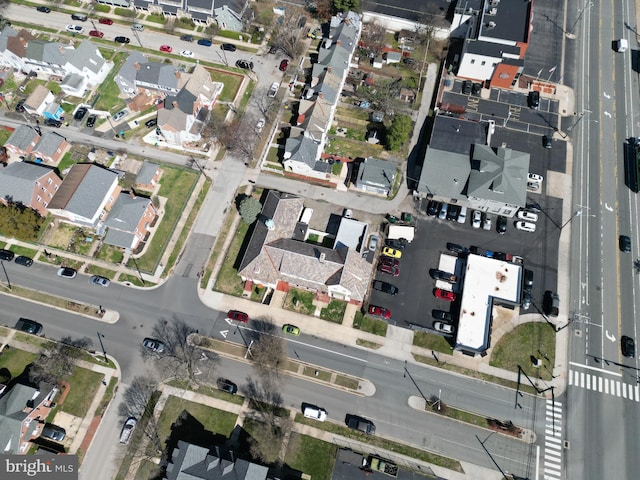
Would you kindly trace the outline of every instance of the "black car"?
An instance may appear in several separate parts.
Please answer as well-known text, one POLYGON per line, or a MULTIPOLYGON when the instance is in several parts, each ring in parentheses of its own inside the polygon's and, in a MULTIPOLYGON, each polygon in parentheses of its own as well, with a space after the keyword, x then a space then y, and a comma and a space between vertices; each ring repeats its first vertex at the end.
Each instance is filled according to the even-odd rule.
POLYGON ((23 112, 25 111, 24 106, 26 99, 21 99, 17 104, 15 108, 15 111, 18 112, 23 112))
POLYGON ((29 257, 20 255, 20 256, 15 257, 15 263, 23 266, 28 267, 32 266, 33 262, 33 259, 29 257))
POLYGON ((440 209, 440 203, 434 200, 430 200, 427 206, 427 210, 426 211, 428 216, 436 216, 438 213, 440 209))
POLYGON ((620 250, 624 253, 630 253, 631 251, 631 240, 629 236, 624 235, 620 235, 619 238, 619 246, 620 250))
POLYGON ((441 320, 447 322, 452 322, 453 320, 453 315, 449 312, 448 312, 441 310, 436 309, 432 310, 432 317, 437 320, 441 320))
POLYGON ((19 319, 15 326, 15 329, 28 333, 35 335, 39 335, 42 332, 43 328, 41 324, 35 321, 29 319, 23 318, 19 318, 19 319))
POLYGON ((235 65, 239 68, 249 70, 253 70, 254 65, 253 62, 241 59, 236 61, 235 65))
POLYGON ((223 378, 218 378, 216 383, 219 390, 220 390, 233 395, 234 394, 238 391, 238 388, 236 384, 227 379, 223 378))
POLYGON ((44 13, 50 13, 51 11, 52 10, 48 7, 44 6, 38 6, 37 9, 37 11, 44 13))
POLYGON ((405 246, 406 246, 404 242, 400 240, 396 239, 388 239, 386 240, 385 241, 385 245, 392 248, 400 250, 404 250, 405 246))
POLYGON ((223 43, 222 45, 221 43, 221 49, 227 51, 233 52, 236 51, 236 46, 232 44, 227 43, 223 43))
POLYGON ((91 115, 87 118, 86 127, 91 128, 93 128, 97 119, 97 116, 95 115, 91 115))
POLYGON ((506 232, 507 226, 508 221, 506 217, 499 215, 496 224, 496 229, 499 234, 503 234, 506 232))
POLYGON ((533 109, 535 109, 539 108, 540 98, 540 93, 537 91, 530 91, 527 98, 528 104, 528 106, 533 109))
POLYGON ((120 36, 116 36, 114 39, 115 42, 120 43, 126 44, 130 43, 130 39, 128 37, 120 36))
POLYGON ((541 212, 542 210, 541 206, 537 203, 526 204, 526 209, 530 210, 537 213, 541 212))
POLYGON ((635 357, 635 343, 633 338, 623 335, 621 338, 621 348, 622 354, 626 357, 631 358, 635 357))
POLYGON ((81 107, 77 109, 74 115, 74 119, 78 121, 82 120, 88 111, 89 110, 85 107, 81 107))
POLYGON ((470 94, 472 91, 473 86, 473 82, 469 81, 470 80, 466 80, 462 82, 461 92, 466 95, 470 94))
POLYGON ((531 291, 533 287, 533 282, 534 276, 533 271, 529 270, 530 269, 526 269, 524 270, 523 279, 523 290, 526 291, 531 291))
POLYGON ((480 95, 482 88, 482 84, 480 83, 473 83, 471 94, 475 96, 480 96, 480 95))
POLYGON ((145 126, 149 128, 153 127, 157 125, 157 117, 152 119, 151 119, 146 122, 145 121, 145 126))
POLYGON ((0 260, 8 261, 12 261, 15 255, 12 251, 5 249, 0 249, 0 260))
POLYGON ((415 65, 416 63, 415 59, 414 59, 410 57, 407 57, 403 58, 403 63, 405 63, 407 65, 415 65))
POLYGON ((452 283, 454 283, 457 281, 457 277, 453 274, 442 270, 436 269, 429 269, 429 273, 432 278, 436 280, 440 280, 452 283))
POLYGON ((386 293, 390 295, 397 295, 399 291, 397 287, 387 282, 377 280, 373 282, 373 289, 386 293))
POLYGON ((543 312, 550 316, 557 317, 559 313, 559 298, 558 294, 548 290, 544 292, 543 303, 543 312))
POLYGON ((56 425, 50 424, 45 424, 45 425, 40 436, 41 437, 56 441, 57 442, 62 442, 66 435, 66 430, 63 428, 56 425))
POLYGON ((48 118, 44 120, 44 125, 47 126, 51 127, 60 128, 62 125, 62 121, 54 119, 48 118))
POLYGON ((345 422, 348 427, 352 429, 360 431, 367 434, 375 434, 376 429, 375 425, 372 421, 362 417, 355 415, 347 414, 345 418, 345 422))
POLYGON ((447 249, 448 250, 454 253, 462 254, 466 254, 470 251, 466 248, 457 244, 450 242, 449 241, 446 245, 447 249))
POLYGON ((193 42, 194 38, 192 35, 188 35, 188 34, 186 35, 182 35, 180 38, 180 40, 188 42, 193 42))
POLYGON ((449 205, 448 210, 446 215, 446 219, 450 221, 454 221, 457 220, 461 207, 457 205, 449 205))
POLYGON ((551 149, 553 144, 553 137, 549 135, 545 135, 542 137, 543 147, 547 149, 551 149))

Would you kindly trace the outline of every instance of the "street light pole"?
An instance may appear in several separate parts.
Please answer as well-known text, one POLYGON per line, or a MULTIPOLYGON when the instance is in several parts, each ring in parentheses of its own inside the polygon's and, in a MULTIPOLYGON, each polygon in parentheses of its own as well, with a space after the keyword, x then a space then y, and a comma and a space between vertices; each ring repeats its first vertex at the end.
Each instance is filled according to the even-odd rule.
POLYGON ((5 262, 0 260, 0 264, 1 264, 7 281, 8 287, 11 291, 12 288, 9 277, 8 276, 4 263, 5 262))
POLYGON ((98 337, 103 353, 105 361, 106 362, 108 363, 108 360, 106 352, 102 339, 105 336, 99 332, 97 332, 98 337))

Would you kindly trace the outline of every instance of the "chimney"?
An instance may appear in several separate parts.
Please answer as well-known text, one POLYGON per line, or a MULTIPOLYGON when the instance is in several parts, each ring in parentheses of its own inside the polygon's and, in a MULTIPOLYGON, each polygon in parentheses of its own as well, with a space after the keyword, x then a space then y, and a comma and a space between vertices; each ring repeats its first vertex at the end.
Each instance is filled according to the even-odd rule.
POLYGON ((176 77, 177 78, 179 79, 181 76, 180 71, 177 70, 174 72, 176 77))
POLYGON ((133 199, 137 198, 136 197, 136 196, 133 190, 132 189, 129 193, 129 196, 133 199))
POLYGON ((332 66, 328 66, 326 69, 327 72, 330 73, 332 72, 332 66))
POLYGON ((174 100, 172 103, 172 104, 174 108, 178 108, 178 102, 174 100))
POLYGON ((323 94, 322 92, 318 92, 317 95, 318 98, 321 99, 323 98, 323 94))
POLYGON ((140 64, 139 62, 135 62, 134 67, 136 70, 140 70, 140 64))
POLYGON ((338 46, 341 46, 341 41, 339 38, 336 42, 337 47, 338 46))

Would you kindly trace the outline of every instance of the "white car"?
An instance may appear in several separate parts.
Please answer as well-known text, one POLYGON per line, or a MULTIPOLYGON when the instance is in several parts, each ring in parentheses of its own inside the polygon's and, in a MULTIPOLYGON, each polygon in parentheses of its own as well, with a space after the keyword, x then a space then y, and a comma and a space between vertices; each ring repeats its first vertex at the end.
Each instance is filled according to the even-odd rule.
POLYGON ((534 233, 536 230, 536 224, 534 223, 523 221, 516 221, 515 223, 515 227, 519 230, 531 233, 534 233))
POLYGON ((529 173, 528 176, 528 181, 533 182, 542 183, 543 181, 543 176, 533 173, 529 173))
POLYGON ((525 210, 521 210, 517 212, 517 217, 522 220, 532 222, 537 222, 538 218, 538 214, 525 210))
POLYGON ((477 229, 480 228, 482 221, 482 212, 476 209, 473 213, 472 218, 472 227, 477 229))
POLYGON ((542 183, 529 181, 528 183, 527 181, 527 190, 533 192, 539 192, 540 190, 541 184, 542 183))
POLYGON ((375 251, 377 247, 378 243, 379 240, 377 235, 371 235, 368 247, 369 251, 375 251))
POLYGON ((184 50, 179 53, 182 57, 192 58, 194 57, 194 53, 192 51, 188 50, 184 50))
POLYGON ((84 31, 84 27, 76 25, 70 24, 66 26, 66 31, 73 33, 81 33, 84 31))
POLYGON ((275 82, 270 86, 268 93, 268 97, 272 98, 276 97, 277 94, 279 89, 279 83, 275 82))
POLYGON ((263 129, 265 125, 266 122, 264 118, 261 118, 257 123, 255 129, 257 133, 260 133, 263 129))
POLYGON ((458 216, 457 218, 457 222, 461 224, 464 224, 466 221, 467 214, 467 210, 468 210, 466 206, 462 206, 458 216))
POLYGON ((492 220, 492 216, 486 213, 484 215, 482 226, 483 229, 487 231, 491 230, 492 220))

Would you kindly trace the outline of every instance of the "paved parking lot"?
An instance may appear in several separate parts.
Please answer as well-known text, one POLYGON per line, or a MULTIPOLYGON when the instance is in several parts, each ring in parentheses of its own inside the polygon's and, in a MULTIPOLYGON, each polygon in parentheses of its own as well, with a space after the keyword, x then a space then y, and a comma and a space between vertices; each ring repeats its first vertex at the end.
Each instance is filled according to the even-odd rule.
MULTIPOLYGON (((446 242, 453 242, 466 247, 473 245, 489 250, 505 252, 523 257, 525 267, 534 271, 534 285, 532 297, 532 307, 525 313, 536 314, 536 305, 541 307, 544 290, 555 289, 557 282, 557 265, 558 245, 561 223, 562 199, 547 197, 540 213, 535 234, 516 230, 511 219, 504 235, 497 234, 494 215, 491 231, 471 228, 471 211, 467 215, 467 221, 464 225, 453 221, 440 220, 435 217, 427 217, 423 210, 417 219, 415 240, 405 248, 400 263, 400 275, 395 278, 385 274, 377 273, 375 278, 390 282, 399 288, 398 295, 392 296, 373 290, 371 294, 370 303, 388 308, 392 314, 390 322, 409 329, 413 325, 425 328, 432 328, 433 320, 431 313, 432 309, 455 310, 459 301, 451 303, 434 297, 435 282, 429 275, 429 269, 438 267, 440 254, 446 251, 446 242)), ((532 201, 539 201, 542 196, 531 194, 532 201)))

